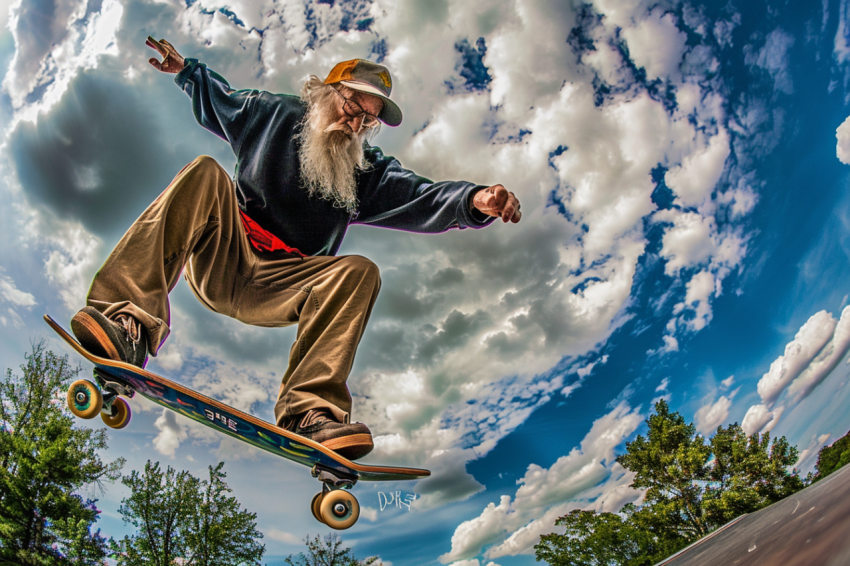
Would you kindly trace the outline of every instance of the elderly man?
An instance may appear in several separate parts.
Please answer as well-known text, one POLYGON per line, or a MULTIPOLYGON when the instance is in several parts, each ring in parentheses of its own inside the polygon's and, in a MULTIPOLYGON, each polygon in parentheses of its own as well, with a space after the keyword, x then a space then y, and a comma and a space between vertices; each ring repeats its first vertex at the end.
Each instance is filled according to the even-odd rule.
POLYGON ((143 367, 149 354, 155 355, 169 333, 169 293, 182 273, 199 300, 209 308, 248 324, 271 327, 299 324, 274 411, 278 425, 320 443, 353 460, 372 450, 372 437, 367 425, 350 421, 351 399, 346 383, 356 351, 381 285, 377 266, 361 256, 335 256, 350 223, 436 234, 452 228, 482 228, 500 216, 504 222, 519 222, 521 215, 518 199, 501 185, 483 186, 465 182, 433 182, 403 168, 399 162, 364 140, 382 124, 400 125, 403 114, 390 97, 393 80, 385 67, 359 58, 337 64, 324 81, 311 75, 298 97, 255 90, 233 90, 225 80, 195 59, 184 59, 168 41, 148 38, 147 44, 158 51, 163 59, 150 58, 151 65, 162 72, 176 73, 175 82, 190 96, 198 123, 229 143, 238 159, 234 179, 210 157, 202 156, 186 166, 125 234, 94 279, 84 308, 73 317, 71 328, 81 343, 93 353, 143 367))

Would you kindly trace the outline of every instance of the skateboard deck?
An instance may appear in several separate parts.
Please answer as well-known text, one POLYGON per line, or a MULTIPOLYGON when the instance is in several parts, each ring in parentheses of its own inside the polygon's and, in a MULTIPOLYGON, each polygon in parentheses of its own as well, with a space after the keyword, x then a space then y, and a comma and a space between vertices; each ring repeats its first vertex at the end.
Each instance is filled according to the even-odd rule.
MULTIPOLYGON (((430 471, 424 469, 370 465, 350 461, 322 445, 215 400, 178 383, 132 365, 96 356, 85 349, 48 314, 43 318, 63 340, 95 366, 95 374, 99 387, 115 398, 119 394, 130 396, 135 392, 155 403, 234 438, 287 459, 312 468, 313 475, 325 484, 324 494, 339 487, 351 488, 357 481, 389 481, 421 479, 430 476, 430 471)), ((320 514, 321 496, 318 504, 314 498, 312 512, 319 521, 329 524, 320 514)), ((115 428, 120 428, 111 424, 104 415, 104 421, 115 428)))

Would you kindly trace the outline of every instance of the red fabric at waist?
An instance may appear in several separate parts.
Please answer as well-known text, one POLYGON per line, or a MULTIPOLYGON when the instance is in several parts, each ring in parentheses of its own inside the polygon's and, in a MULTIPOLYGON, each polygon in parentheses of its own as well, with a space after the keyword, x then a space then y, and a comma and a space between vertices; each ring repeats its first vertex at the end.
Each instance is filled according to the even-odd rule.
POLYGON ((255 248, 261 251, 277 251, 282 250, 287 252, 296 254, 302 257, 307 257, 303 253, 298 250, 287 245, 273 234, 267 231, 249 217, 241 210, 241 209, 239 210, 243 227, 250 242, 255 248))

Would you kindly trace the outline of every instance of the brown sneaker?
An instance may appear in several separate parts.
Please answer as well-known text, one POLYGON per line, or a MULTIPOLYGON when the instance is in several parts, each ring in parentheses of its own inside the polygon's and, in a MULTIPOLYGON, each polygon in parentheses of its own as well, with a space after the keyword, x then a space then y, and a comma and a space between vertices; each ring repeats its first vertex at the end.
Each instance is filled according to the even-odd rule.
POLYGON ((328 409, 313 409, 292 417, 287 418, 281 423, 282 428, 319 443, 350 460, 355 460, 363 457, 373 449, 372 435, 367 426, 361 423, 341 423, 335 420, 328 409))
POLYGON ((73 318, 71 322, 71 329, 82 346, 93 354, 110 359, 127 363, 144 369, 147 359, 147 350, 148 342, 145 330, 135 318, 125 314, 119 314, 110 319, 105 316, 93 307, 87 306, 80 310, 73 318))

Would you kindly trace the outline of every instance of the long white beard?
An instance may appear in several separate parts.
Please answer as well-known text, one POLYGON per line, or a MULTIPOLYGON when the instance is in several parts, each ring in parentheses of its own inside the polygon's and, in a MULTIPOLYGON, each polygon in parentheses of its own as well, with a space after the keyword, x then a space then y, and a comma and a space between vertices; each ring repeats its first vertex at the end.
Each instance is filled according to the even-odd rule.
POLYGON ((332 202, 335 207, 342 208, 351 213, 356 211, 358 204, 356 180, 356 173, 365 166, 363 143, 365 132, 354 134, 346 126, 346 131, 336 130, 326 131, 336 120, 327 99, 310 102, 299 135, 301 146, 299 152, 302 179, 310 195, 317 195, 321 198, 332 202))

